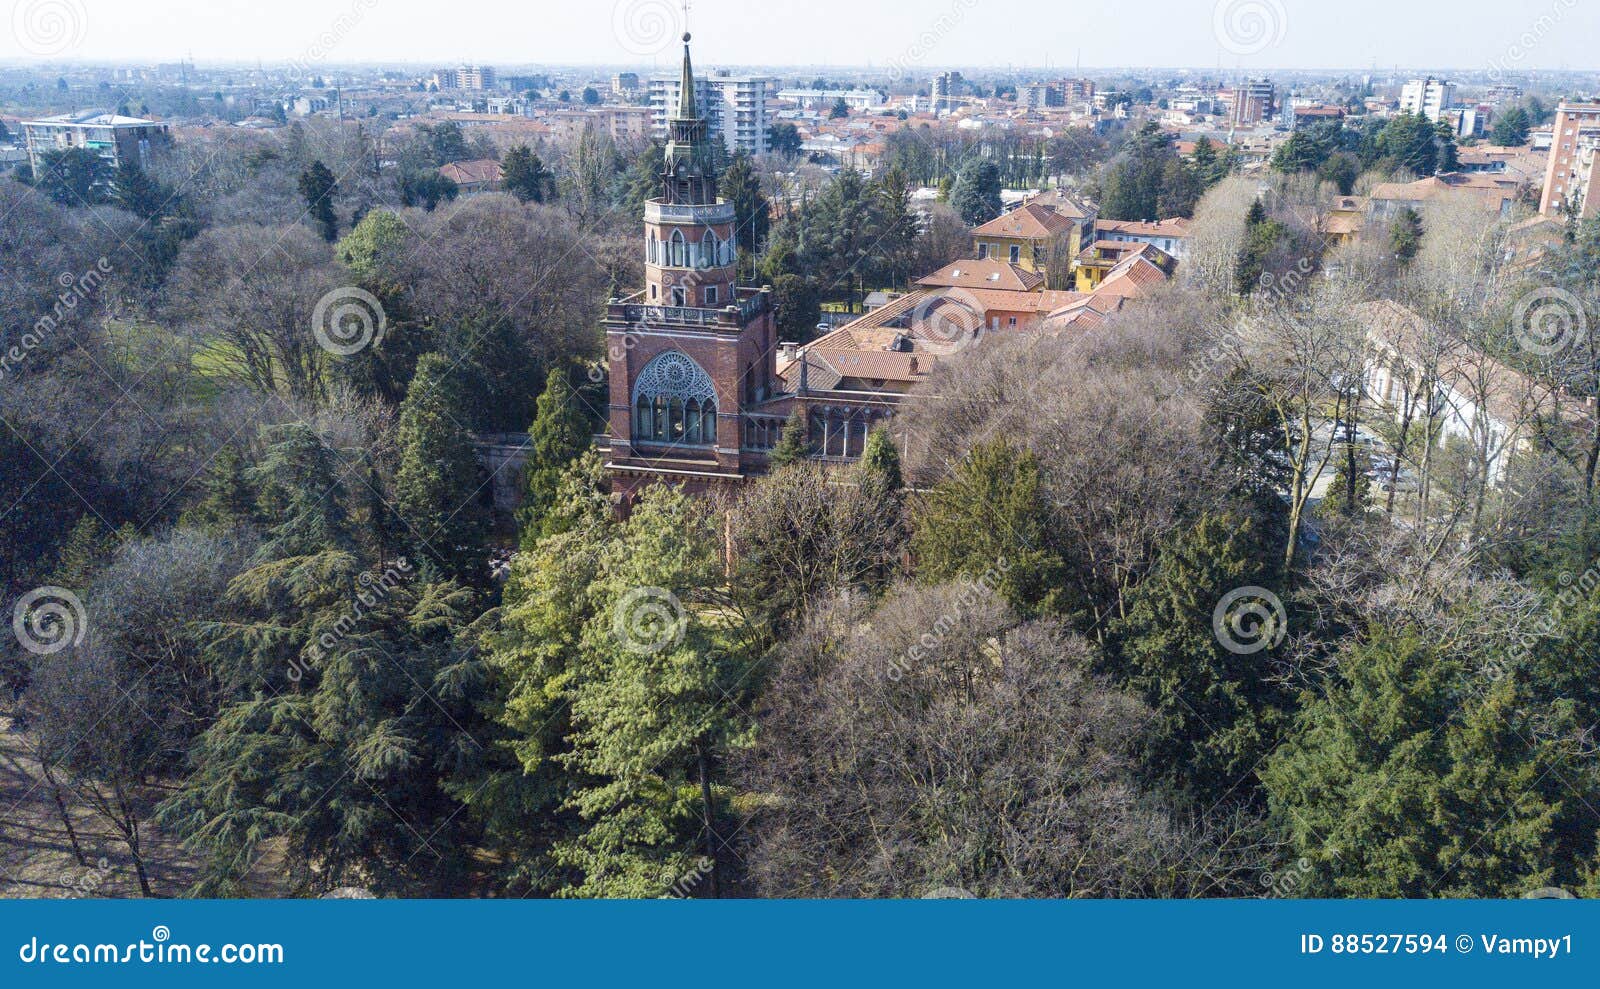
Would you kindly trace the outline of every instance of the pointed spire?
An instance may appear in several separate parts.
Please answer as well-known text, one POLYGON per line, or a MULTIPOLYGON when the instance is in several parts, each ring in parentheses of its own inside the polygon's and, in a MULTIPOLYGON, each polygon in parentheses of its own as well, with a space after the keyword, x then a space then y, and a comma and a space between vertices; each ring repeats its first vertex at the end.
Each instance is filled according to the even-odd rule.
POLYGON ((689 43, 692 36, 686 31, 683 36, 684 48, 682 75, 680 85, 680 100, 676 119, 685 120, 695 120, 700 118, 697 108, 689 43))
MULTIPOLYGON (((699 205, 716 203, 716 178, 709 140, 709 125, 698 109, 690 50, 691 34, 686 30, 683 36, 684 54, 678 107, 669 117, 664 173, 666 201, 675 204, 699 205)), ((685 26, 687 26, 687 2, 685 8, 685 26)))

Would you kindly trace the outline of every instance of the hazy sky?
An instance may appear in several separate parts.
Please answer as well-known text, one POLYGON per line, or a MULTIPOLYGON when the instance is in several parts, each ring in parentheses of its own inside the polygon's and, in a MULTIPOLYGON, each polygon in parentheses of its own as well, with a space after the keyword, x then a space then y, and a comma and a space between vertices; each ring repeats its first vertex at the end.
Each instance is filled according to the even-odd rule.
MULTIPOLYGON (((1127 3, 1024 0, 693 0, 691 15, 698 61, 707 64, 899 65, 915 76, 928 66, 1073 66, 1216 66, 1252 68, 1394 67, 1500 68, 1505 71, 1599 68, 1600 0, 1145 0, 1127 3)), ((0 29, 0 61, 40 57, 77 60, 174 60, 191 52, 197 61, 420 62, 670 64, 684 15, 674 0, 175 0, 0 0, 10 17, 0 29)))

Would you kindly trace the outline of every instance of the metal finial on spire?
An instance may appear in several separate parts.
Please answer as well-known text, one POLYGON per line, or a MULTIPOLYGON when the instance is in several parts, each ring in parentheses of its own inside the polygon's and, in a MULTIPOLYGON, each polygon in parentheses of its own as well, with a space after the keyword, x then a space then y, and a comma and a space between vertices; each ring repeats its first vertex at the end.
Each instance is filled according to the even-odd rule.
POLYGON ((690 2, 684 1, 684 11, 685 31, 683 35, 684 51, 682 73, 680 83, 680 97, 677 118, 685 120, 698 119, 699 115, 695 97, 691 59, 689 45, 692 35, 687 29, 690 2))

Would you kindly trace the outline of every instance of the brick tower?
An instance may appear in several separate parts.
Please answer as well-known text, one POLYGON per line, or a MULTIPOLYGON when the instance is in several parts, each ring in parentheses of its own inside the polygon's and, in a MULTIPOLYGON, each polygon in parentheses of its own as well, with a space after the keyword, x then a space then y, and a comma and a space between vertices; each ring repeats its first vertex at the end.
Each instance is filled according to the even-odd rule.
POLYGON ((697 107, 689 46, 690 36, 685 33, 680 100, 670 119, 662 176, 662 195, 645 206, 646 285, 638 294, 610 303, 606 319, 610 388, 611 470, 614 490, 625 510, 643 485, 663 480, 699 491, 739 481, 765 467, 765 454, 746 451, 741 441, 745 412, 772 399, 776 390, 776 323, 770 290, 738 287, 735 206, 718 197, 716 167, 706 121, 697 107))

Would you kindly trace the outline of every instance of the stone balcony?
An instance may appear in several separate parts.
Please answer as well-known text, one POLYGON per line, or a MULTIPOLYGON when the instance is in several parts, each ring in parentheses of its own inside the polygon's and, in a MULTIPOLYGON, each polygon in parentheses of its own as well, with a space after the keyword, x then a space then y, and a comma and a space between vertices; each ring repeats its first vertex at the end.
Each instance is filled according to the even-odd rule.
POLYGON ((643 291, 627 298, 612 300, 608 306, 606 322, 613 327, 696 327, 740 330, 772 310, 772 294, 769 286, 760 289, 740 288, 737 302, 718 308, 681 307, 646 304, 643 291))
POLYGON ((715 225, 735 223, 735 208, 733 203, 724 200, 712 205, 671 205, 658 200, 651 200, 646 203, 645 220, 649 224, 715 225))

